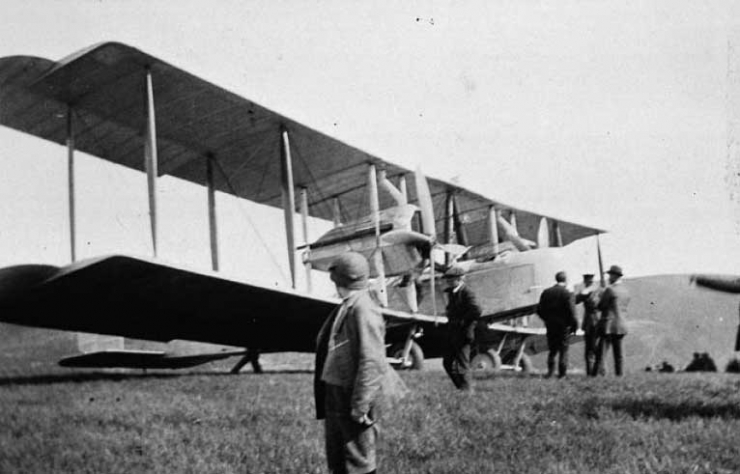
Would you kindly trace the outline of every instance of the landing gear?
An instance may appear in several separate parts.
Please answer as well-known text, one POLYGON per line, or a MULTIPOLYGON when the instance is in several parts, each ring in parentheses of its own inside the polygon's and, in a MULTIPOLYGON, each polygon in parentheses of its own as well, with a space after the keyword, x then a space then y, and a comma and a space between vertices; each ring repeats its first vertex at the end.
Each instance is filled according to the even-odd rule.
POLYGON ((481 373, 492 373, 503 369, 512 370, 526 374, 532 373, 534 369, 531 359, 525 352, 527 337, 519 337, 513 341, 509 340, 509 345, 506 340, 516 336, 505 334, 496 347, 491 349, 480 348, 472 357, 471 364, 473 371, 481 373))
POLYGON ((231 370, 230 373, 234 374, 238 374, 243 367, 248 363, 251 363, 254 373, 260 374, 264 372, 259 361, 259 349, 247 349, 247 353, 239 360, 231 370))
POLYGON ((391 365, 398 370, 423 370, 424 355, 421 347, 415 341, 410 341, 410 343, 406 357, 403 356, 407 345, 406 343, 398 343, 391 346, 387 354, 390 359, 391 365))
POLYGON ((523 374, 529 374, 534 372, 534 366, 532 361, 530 357, 526 354, 521 354, 518 364, 515 362, 516 356, 512 357, 508 365, 514 370, 519 372, 523 374))
POLYGON ((502 365, 501 358, 497 352, 493 350, 487 350, 487 351, 476 353, 471 360, 471 365, 474 372, 486 373, 495 372, 501 369, 502 365))

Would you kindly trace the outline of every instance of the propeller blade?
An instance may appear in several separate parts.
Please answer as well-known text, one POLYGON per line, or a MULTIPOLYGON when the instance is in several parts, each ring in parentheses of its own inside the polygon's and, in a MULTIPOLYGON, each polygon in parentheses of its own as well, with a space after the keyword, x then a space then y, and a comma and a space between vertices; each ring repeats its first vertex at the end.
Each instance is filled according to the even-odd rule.
POLYGON ((537 244, 538 248, 545 248, 550 247, 550 234, 549 229, 548 222, 547 218, 543 217, 540 220, 538 232, 537 237, 537 244))
MULTIPOLYGON (((423 233, 430 237, 432 243, 436 241, 436 231, 435 218, 431 193, 428 183, 419 166, 415 173, 415 182, 418 200, 418 204, 421 212, 422 227, 423 233)), ((430 249, 429 259, 430 261, 430 294, 432 305, 433 315, 437 316, 436 299, 435 270, 435 257, 434 253, 435 247, 433 244, 430 249)))
POLYGON ((433 242, 430 236, 417 232, 408 230, 404 230, 392 230, 382 235, 381 240, 385 243, 396 245, 412 245, 421 246, 423 245, 430 246, 433 242))
POLYGON ((423 233, 434 238, 436 237, 435 215, 434 214, 431 192, 426 179, 419 167, 415 173, 415 181, 419 207, 420 207, 423 233))
POLYGON ((437 316, 436 297, 435 272, 435 268, 436 266, 434 256, 434 246, 430 250, 430 295, 432 303, 432 312, 435 317, 435 327, 438 323, 436 316, 437 316))
POLYGON ((449 254, 452 258, 453 261, 468 251, 472 247, 458 244, 438 244, 438 247, 442 250, 447 254, 449 254))
POLYGON ((499 215, 498 222, 499 225, 503 230, 507 239, 511 241, 518 250, 523 251, 531 250, 532 246, 524 239, 519 236, 518 232, 515 227, 514 227, 502 217, 499 215))

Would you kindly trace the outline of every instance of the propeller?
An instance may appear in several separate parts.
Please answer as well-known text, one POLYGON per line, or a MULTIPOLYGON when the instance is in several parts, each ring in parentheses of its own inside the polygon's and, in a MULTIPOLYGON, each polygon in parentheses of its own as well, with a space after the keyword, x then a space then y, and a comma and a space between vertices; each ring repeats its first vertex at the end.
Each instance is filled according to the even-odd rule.
POLYGON ((540 220, 538 232, 537 237, 537 244, 538 248, 545 248, 550 247, 550 234, 547 217, 542 217, 540 220))
POLYGON ((430 292, 432 303, 433 314, 437 316, 436 299, 435 276, 435 260, 434 256, 436 240, 436 227, 431 192, 426 179, 419 166, 415 173, 415 182, 419 206, 421 214, 422 232, 429 238, 430 246, 430 252, 429 256, 430 262, 430 292))

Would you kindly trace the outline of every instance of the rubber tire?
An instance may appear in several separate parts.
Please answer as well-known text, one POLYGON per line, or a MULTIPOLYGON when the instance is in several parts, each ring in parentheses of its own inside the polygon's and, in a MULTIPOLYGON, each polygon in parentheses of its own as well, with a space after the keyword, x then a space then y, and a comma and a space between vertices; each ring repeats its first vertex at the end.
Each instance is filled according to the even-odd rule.
POLYGON ((474 355, 471 361, 471 367, 474 372, 487 373, 491 373, 500 370, 502 363, 501 359, 498 353, 492 350, 478 353, 474 355))
MULTIPOLYGON (((409 354, 411 361, 410 365, 403 366, 399 364, 393 364, 393 367, 397 370, 422 370, 424 363, 424 356, 422 348, 415 342, 412 342, 411 348, 409 354)), ((404 348, 404 343, 398 343, 393 345, 388 353, 389 356, 395 358, 400 358, 404 348)))

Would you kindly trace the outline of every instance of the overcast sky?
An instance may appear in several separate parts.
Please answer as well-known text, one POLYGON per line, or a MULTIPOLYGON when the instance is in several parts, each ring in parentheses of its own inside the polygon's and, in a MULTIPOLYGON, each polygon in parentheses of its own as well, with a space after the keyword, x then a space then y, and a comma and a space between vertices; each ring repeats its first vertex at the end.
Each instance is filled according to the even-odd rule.
MULTIPOLYGON (((441 179, 457 179, 460 185, 513 205, 611 231, 601 239, 606 264, 620 263, 628 275, 701 271, 740 273, 740 207, 732 201, 739 158, 733 141, 740 136, 740 84, 734 71, 740 70, 740 9, 730 2, 640 1, 367 2, 335 1, 29 1, 4 0, 0 20, 0 56, 31 55, 57 60, 92 44, 110 40, 123 42, 364 150, 411 169, 421 163, 426 173, 441 179)), ((0 199, 0 265, 34 262, 64 264, 69 258, 66 193, 66 156, 64 148, 4 128, 0 132, 0 199)), ((145 179, 142 175, 81 156, 78 169, 79 255, 85 257, 114 252, 150 254, 145 179)), ((284 282, 285 269, 281 217, 219 197, 221 251, 224 271, 284 282)), ((210 266, 204 189, 161 180, 162 258, 201 268, 210 266)), ((570 249, 576 260, 596 264, 593 242, 570 249)))

